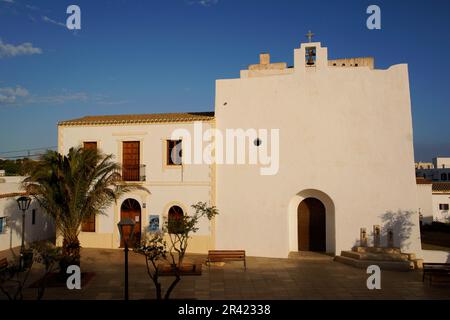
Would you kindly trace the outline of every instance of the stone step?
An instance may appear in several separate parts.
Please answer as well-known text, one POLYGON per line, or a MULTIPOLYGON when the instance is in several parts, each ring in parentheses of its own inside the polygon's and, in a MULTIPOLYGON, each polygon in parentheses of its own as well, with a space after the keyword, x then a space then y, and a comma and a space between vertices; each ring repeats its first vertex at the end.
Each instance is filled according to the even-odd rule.
POLYGON ((407 271, 414 270, 415 266, 414 262, 410 261, 385 261, 361 260, 348 257, 344 256, 335 256, 334 261, 342 263, 358 268, 365 269, 371 265, 375 265, 379 266, 381 270, 407 271))
POLYGON ((424 260, 422 259, 412 259, 413 264, 414 262, 415 269, 423 269, 423 264, 424 260))
POLYGON ((358 246, 352 248, 352 251, 357 252, 363 253, 367 252, 374 253, 381 253, 396 254, 401 254, 401 249, 399 248, 395 248, 375 247, 364 247, 358 246))
POLYGON ((365 252, 363 253, 351 251, 342 251, 340 256, 343 256, 359 260, 363 260, 384 261, 406 261, 410 260, 410 255, 406 254, 392 253, 391 254, 387 253, 377 253, 365 252))
POLYGON ((416 256, 415 253, 403 253, 407 255, 408 255, 408 259, 412 261, 415 260, 416 260, 416 256))

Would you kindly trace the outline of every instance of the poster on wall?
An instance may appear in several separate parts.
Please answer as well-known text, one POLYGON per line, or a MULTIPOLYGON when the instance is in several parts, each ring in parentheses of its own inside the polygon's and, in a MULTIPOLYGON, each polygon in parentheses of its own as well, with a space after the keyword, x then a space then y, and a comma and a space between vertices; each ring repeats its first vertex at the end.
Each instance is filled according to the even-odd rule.
POLYGON ((150 215, 149 220, 149 231, 152 232, 158 232, 159 230, 159 215, 150 215))

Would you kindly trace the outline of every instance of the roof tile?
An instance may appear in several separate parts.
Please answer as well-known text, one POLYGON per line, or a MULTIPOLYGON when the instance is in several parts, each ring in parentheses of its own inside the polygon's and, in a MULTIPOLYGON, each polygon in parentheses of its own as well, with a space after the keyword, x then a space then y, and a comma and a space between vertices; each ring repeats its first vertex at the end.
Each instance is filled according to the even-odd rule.
POLYGON ((27 195, 29 193, 25 192, 11 192, 13 193, 8 193, 0 194, 0 199, 9 198, 19 196, 27 195))
POLYGON ((113 115, 109 115, 87 116, 80 118, 70 120, 62 121, 57 124, 60 126, 92 125, 103 124, 129 124, 152 123, 182 122, 193 121, 208 121, 214 119, 214 112, 192 112, 190 113, 175 113, 153 114, 135 114, 113 115))
POLYGON ((432 191, 438 193, 450 193, 450 182, 433 182, 432 191))
POLYGON ((434 183, 430 180, 426 179, 422 177, 416 177, 416 184, 431 184, 434 183))

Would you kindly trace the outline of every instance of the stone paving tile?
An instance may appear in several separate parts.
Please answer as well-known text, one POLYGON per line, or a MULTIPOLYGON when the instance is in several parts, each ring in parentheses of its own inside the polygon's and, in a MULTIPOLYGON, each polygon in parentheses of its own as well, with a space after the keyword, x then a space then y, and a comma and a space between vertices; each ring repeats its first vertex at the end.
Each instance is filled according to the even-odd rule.
MULTIPOLYGON (((364 269, 357 269, 325 259, 321 261, 285 259, 275 259, 248 257, 246 272, 241 263, 228 263, 223 266, 213 266, 209 268, 203 265, 202 276, 183 277, 171 296, 177 299, 300 299, 323 299, 450 299, 449 286, 430 286, 422 281, 421 272, 403 272, 383 271, 381 280, 382 290, 368 290, 366 286, 367 275, 364 269)), ((93 249, 82 249, 82 271, 95 272, 95 277, 81 290, 69 290, 65 288, 47 288, 44 299, 123 299, 124 283, 123 251, 119 250, 93 249)), ((154 299, 156 290, 148 276, 143 257, 130 251, 129 262, 129 290, 131 299, 154 299)), ((24 295, 26 299, 36 299, 36 289, 26 289, 24 295)), ((201 255, 189 255, 189 261, 203 262, 206 257, 201 255)), ((164 276, 161 280, 164 291, 174 278, 164 276)), ((42 271, 38 269, 31 274, 29 283, 38 279, 42 271)))

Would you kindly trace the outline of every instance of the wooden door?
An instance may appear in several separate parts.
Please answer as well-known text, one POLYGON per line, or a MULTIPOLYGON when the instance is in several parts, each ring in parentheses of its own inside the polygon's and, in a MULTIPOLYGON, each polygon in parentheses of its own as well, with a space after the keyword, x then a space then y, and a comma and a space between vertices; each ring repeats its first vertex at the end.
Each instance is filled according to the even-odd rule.
POLYGON ((306 201, 302 201, 299 206, 298 209, 298 250, 301 251, 309 251, 309 234, 310 216, 309 209, 307 205, 306 201))
MULTIPOLYGON (((141 209, 140 205, 136 200, 132 199, 126 199, 123 203, 121 207, 121 219, 129 218, 135 222, 134 231, 133 241, 129 242, 129 247, 133 247, 140 242, 141 238, 141 209)), ((122 238, 119 246, 124 247, 124 242, 122 238)), ((123 236, 129 237, 128 232, 123 236)))
POLYGON ((122 177, 124 181, 139 181, 140 154, 140 141, 128 141, 123 143, 122 172, 122 177))
POLYGON ((308 205, 310 209, 310 251, 325 252, 326 250, 326 233, 325 212, 325 208, 322 202, 318 199, 310 198, 308 205))
POLYGON ((173 206, 169 209, 168 216, 168 232, 174 234, 178 233, 182 233, 183 229, 182 222, 183 224, 183 216, 184 214, 182 208, 178 206, 173 206))
MULTIPOLYGON (((81 231, 84 232, 95 232, 95 215, 94 215, 89 218, 83 221, 82 222, 81 227, 81 231)), ((93 141, 87 141, 83 142, 83 148, 86 150, 96 150, 97 148, 97 142, 93 141)))
POLYGON ((315 251, 322 252, 326 251, 326 216, 325 207, 320 200, 313 198, 307 198, 301 202, 298 208, 298 251, 315 251))

